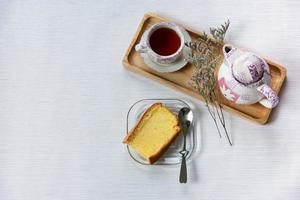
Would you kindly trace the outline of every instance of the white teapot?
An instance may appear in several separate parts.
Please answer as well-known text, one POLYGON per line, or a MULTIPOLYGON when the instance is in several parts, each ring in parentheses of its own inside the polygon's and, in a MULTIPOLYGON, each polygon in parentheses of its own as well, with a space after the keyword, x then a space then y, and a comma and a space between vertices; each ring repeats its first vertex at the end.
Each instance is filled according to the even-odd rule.
POLYGON ((235 103, 240 104, 253 104, 258 102, 264 106, 268 108, 273 108, 279 103, 279 99, 276 93, 270 88, 271 78, 270 70, 268 64, 260 57, 250 52, 245 52, 234 47, 231 45, 227 44, 223 46, 224 62, 221 66, 218 73, 218 84, 220 88, 221 93, 229 100, 235 103))

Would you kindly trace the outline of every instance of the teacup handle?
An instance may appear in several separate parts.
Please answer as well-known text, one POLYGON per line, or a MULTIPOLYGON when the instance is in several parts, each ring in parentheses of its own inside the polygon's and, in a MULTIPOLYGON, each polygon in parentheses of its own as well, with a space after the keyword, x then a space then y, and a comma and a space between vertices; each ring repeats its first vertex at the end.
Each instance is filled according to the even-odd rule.
POLYGON ((140 43, 135 46, 135 50, 140 53, 146 53, 148 48, 148 47, 146 42, 142 42, 140 43))
POLYGON ((257 90, 265 96, 265 98, 260 101, 259 102, 259 103, 268 108, 273 108, 277 106, 279 102, 279 98, 276 93, 276 92, 271 89, 267 84, 263 84, 259 86, 258 85, 257 90))

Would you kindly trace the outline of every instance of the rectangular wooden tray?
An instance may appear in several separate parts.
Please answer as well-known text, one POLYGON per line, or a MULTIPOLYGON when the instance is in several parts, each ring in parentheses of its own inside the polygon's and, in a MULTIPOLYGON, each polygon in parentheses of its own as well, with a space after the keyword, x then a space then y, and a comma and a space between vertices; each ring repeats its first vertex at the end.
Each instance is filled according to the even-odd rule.
MULTIPOLYGON (((190 83, 190 80, 193 74, 194 66, 189 63, 183 68, 178 71, 170 73, 163 73, 157 72, 149 68, 144 62, 142 57, 134 49, 135 45, 139 42, 144 31, 154 24, 165 21, 169 21, 174 22, 178 24, 176 21, 164 18, 153 13, 146 13, 143 18, 129 47, 123 59, 123 64, 125 68, 129 70, 151 79, 167 86, 181 92, 196 98, 202 100, 201 96, 193 89, 190 83)), ((233 103, 229 101, 222 97, 222 103, 225 111, 245 118, 257 123, 264 124, 267 122, 271 112, 271 109, 268 109, 262 106, 258 103, 251 105, 238 105, 233 103)), ((274 91, 279 92, 286 76, 286 69, 282 66, 267 59, 265 59, 270 67, 272 78, 271 86, 274 91)), ((190 28, 180 25, 185 28, 193 39, 198 38, 201 33, 190 28)))

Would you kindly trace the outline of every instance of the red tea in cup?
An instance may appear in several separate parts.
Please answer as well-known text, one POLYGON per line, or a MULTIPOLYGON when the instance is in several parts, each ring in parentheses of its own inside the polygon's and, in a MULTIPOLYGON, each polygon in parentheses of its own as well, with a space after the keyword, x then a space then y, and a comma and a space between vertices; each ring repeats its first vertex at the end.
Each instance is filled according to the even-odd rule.
POLYGON ((177 33, 173 30, 169 28, 160 28, 156 30, 151 34, 149 42, 150 42, 151 49, 156 53, 163 56, 168 56, 173 54, 177 52, 181 45, 181 40, 177 33))

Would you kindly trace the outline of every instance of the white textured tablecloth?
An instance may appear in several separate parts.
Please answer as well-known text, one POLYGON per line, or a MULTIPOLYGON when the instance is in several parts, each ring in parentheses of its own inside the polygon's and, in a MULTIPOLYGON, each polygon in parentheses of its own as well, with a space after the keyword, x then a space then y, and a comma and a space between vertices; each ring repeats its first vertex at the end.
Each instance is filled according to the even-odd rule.
POLYGON ((300 2, 295 0, 227 1, 183 1, 179 0, 167 1, 71 1, 45 1, 41 0, 15 1, 1 0, 0 5, 0 200, 88 200, 111 199, 145 200, 149 199, 254 200, 300 200, 300 127, 299 110, 300 86, 300 2), (153 11, 180 21, 199 30, 207 30, 209 26, 217 26, 228 18, 232 21, 227 40, 235 44, 255 51, 284 65, 288 71, 288 78, 280 94, 281 104, 274 110, 269 124, 263 126, 254 124, 239 118, 227 116, 230 131, 234 138, 235 146, 229 147, 225 138, 220 140, 203 104, 197 101, 123 69, 121 61, 143 15, 146 11, 153 11), (200 144, 196 158, 188 165, 189 183, 185 185, 178 184, 179 167, 142 167, 134 163, 128 155, 125 147, 121 142, 125 134, 125 120, 127 111, 130 105, 140 98, 166 97, 181 98, 194 102, 200 114, 201 130, 199 134, 200 144))

